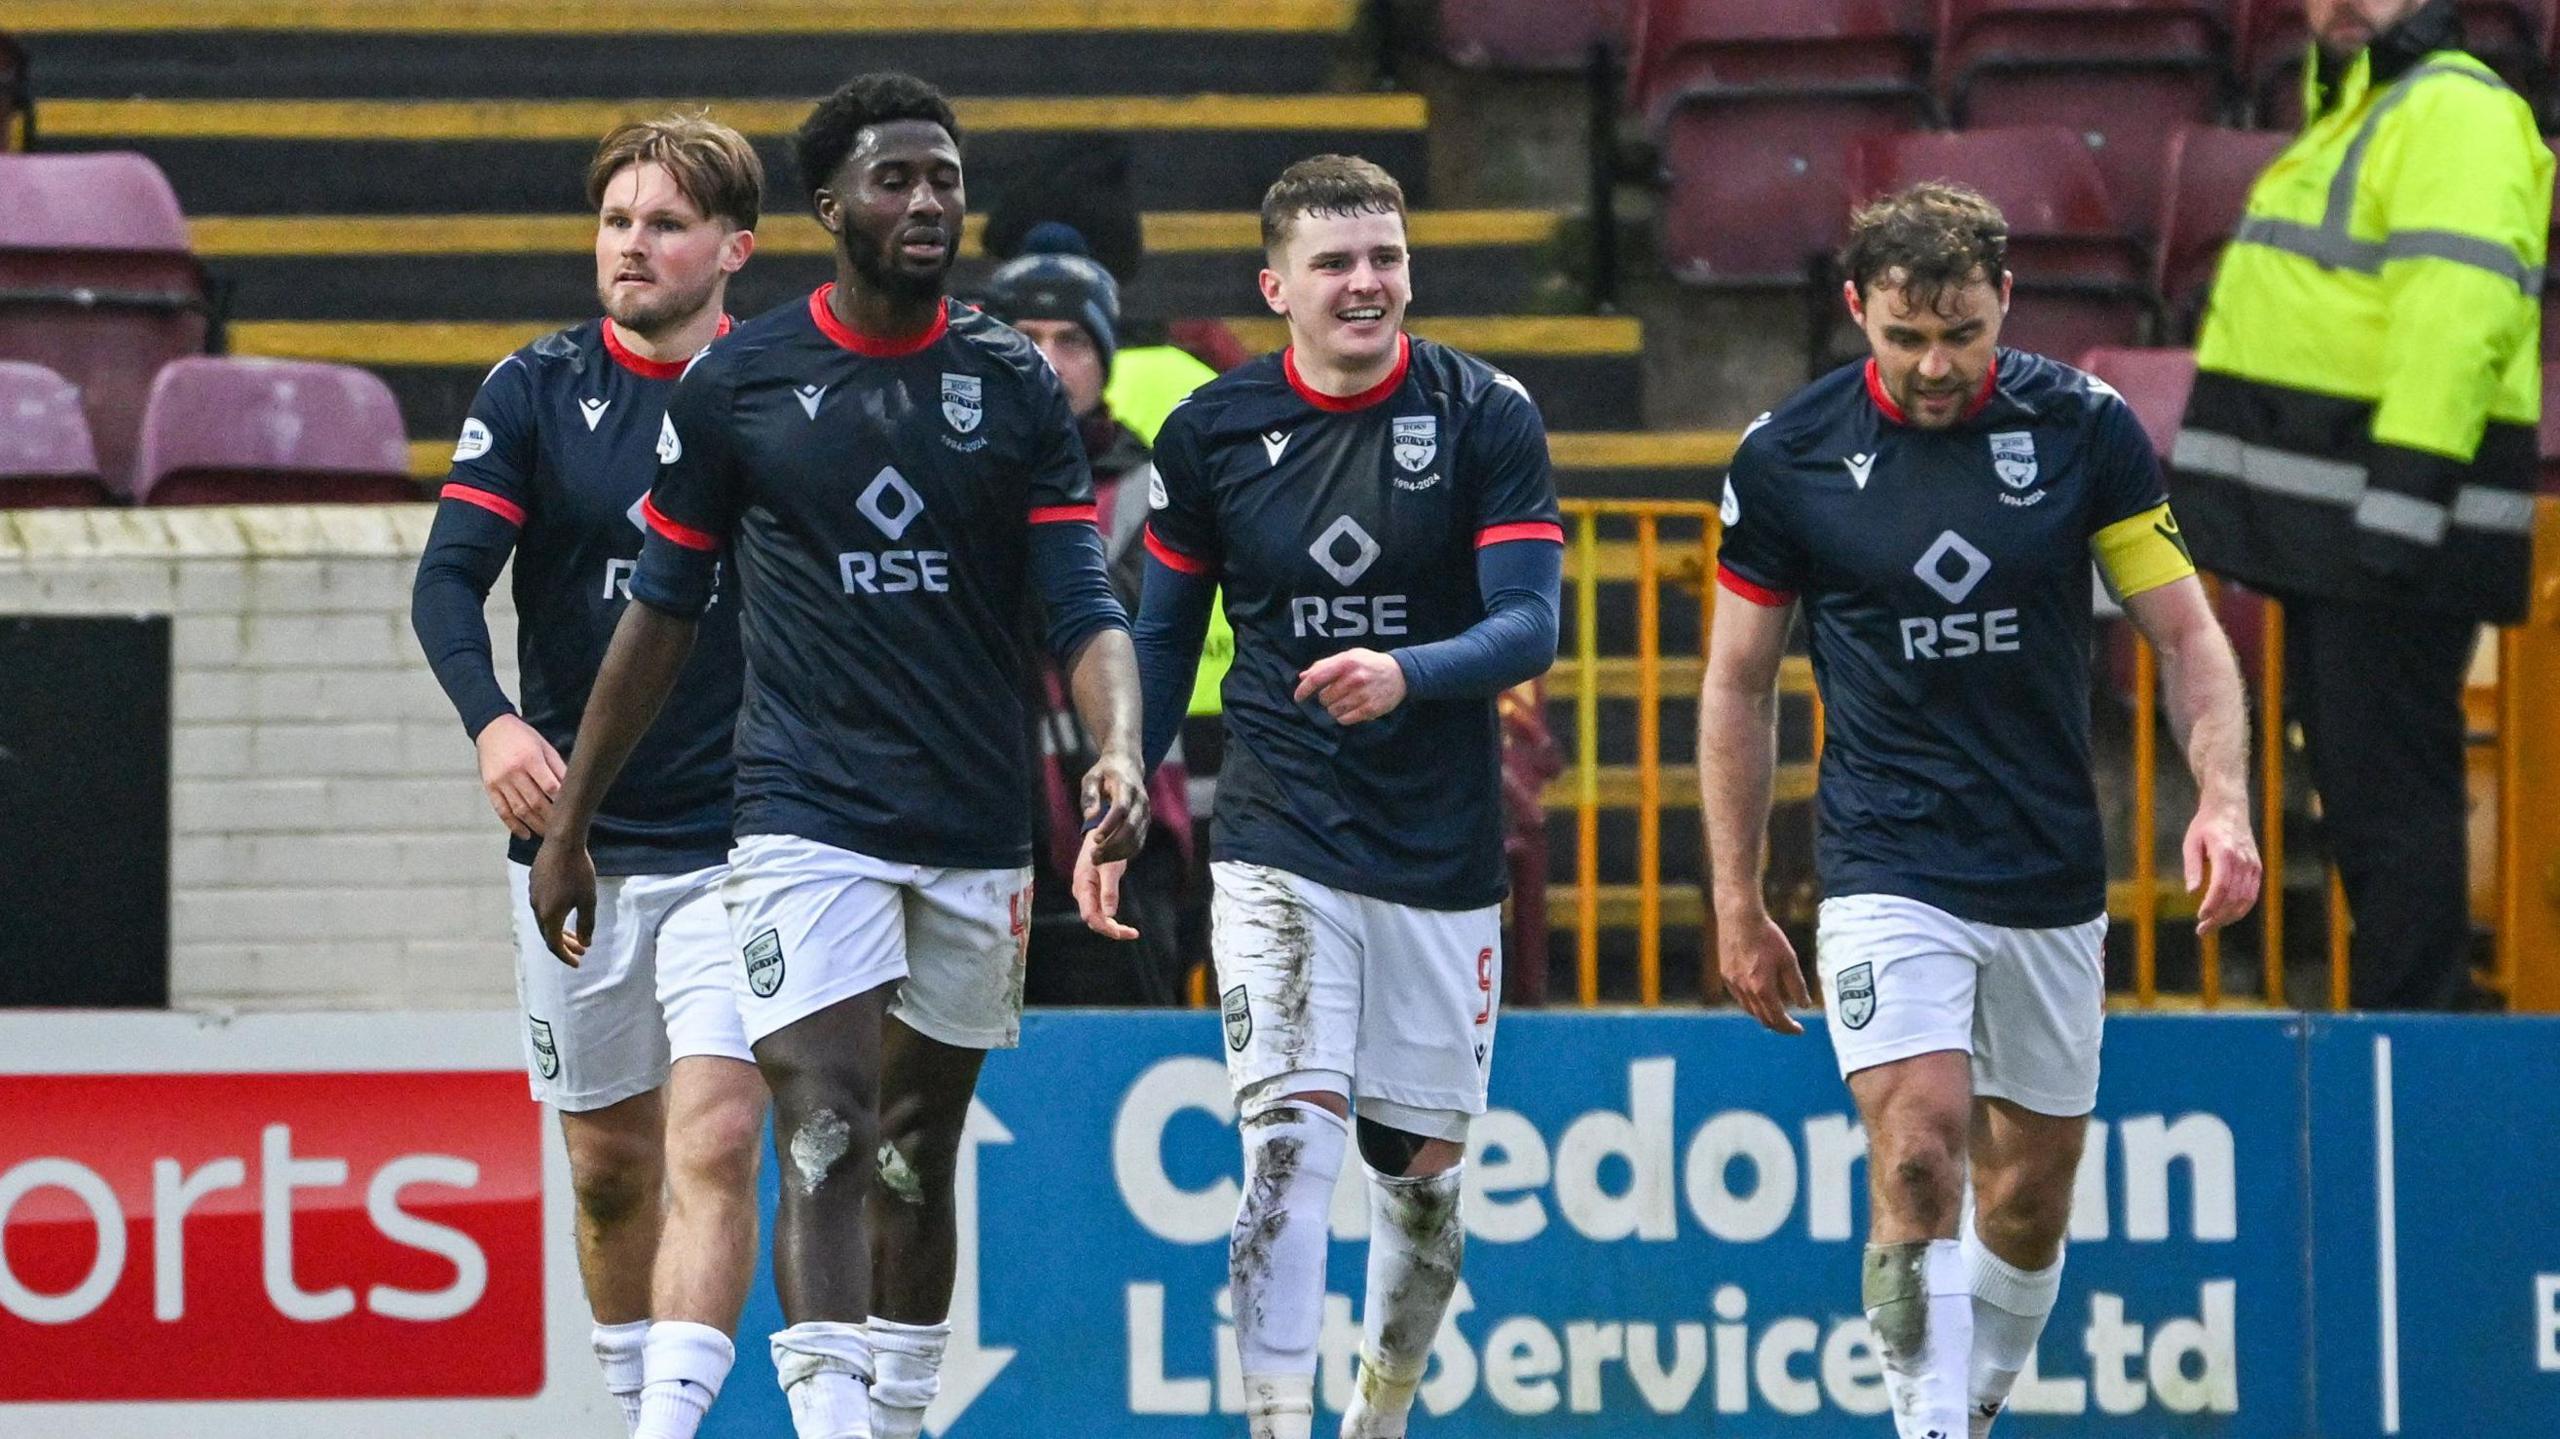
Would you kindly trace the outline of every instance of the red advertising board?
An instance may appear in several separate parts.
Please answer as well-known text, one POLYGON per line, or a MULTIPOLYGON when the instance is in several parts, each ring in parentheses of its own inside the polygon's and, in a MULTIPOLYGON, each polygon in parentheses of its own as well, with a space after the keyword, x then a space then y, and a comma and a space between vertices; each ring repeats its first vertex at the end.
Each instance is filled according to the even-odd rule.
POLYGON ((0 1402, 57 1401, 510 1398, 540 1394, 546 1375, 541 1113, 516 1073, 423 1071, 374 1073, 0 1074, 0 1354, 0 1402))

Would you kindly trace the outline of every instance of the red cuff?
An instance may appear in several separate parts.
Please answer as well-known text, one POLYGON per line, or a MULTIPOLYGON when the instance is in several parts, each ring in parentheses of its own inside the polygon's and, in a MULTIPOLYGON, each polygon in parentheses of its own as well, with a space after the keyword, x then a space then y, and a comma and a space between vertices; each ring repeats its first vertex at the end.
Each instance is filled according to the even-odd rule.
POLYGON ((527 514, 520 505, 497 495, 472 487, 456 483, 447 483, 440 492, 441 498, 456 500, 482 508, 521 528, 527 514))
POLYGON ((1211 565, 1183 554, 1160 540, 1150 523, 1145 532, 1144 541, 1148 552, 1169 568, 1183 574, 1202 577, 1211 576, 1214 571, 1211 565))
POLYGON ((1479 533, 1475 544, 1478 549, 1509 542, 1527 540, 1543 541, 1561 544, 1566 540, 1560 523, 1532 521, 1501 524, 1488 527, 1479 533))
POLYGON ((1094 504, 1035 507, 1029 511, 1029 522, 1033 525, 1080 522, 1091 524, 1098 523, 1098 508, 1094 504))
POLYGON ((1717 575, 1719 585, 1753 604, 1768 608, 1783 608, 1793 603, 1796 597, 1793 593, 1770 589, 1749 581, 1727 567, 1719 565, 1717 575))
POLYGON ((714 551, 720 547, 719 538, 711 533, 684 525, 665 516, 654 504, 654 496, 643 496, 642 515, 652 530, 672 542, 686 548, 702 551, 714 551))

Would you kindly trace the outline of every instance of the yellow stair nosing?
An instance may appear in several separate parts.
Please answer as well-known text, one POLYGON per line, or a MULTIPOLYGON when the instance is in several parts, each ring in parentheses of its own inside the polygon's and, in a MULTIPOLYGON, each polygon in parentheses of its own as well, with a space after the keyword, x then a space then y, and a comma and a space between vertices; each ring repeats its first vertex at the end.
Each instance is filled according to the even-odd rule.
POLYGON ((1345 34, 1358 18, 1356 0, 1264 0, 1250 7, 1221 0, 1010 0, 1001 6, 980 0, 720 0, 548 0, 537 6, 518 0, 444 0, 433 6, 384 5, 378 0, 12 0, 9 27, 19 35, 237 30, 306 30, 346 33, 488 34, 875 34, 1119 32, 1212 32, 1278 34, 1345 34))

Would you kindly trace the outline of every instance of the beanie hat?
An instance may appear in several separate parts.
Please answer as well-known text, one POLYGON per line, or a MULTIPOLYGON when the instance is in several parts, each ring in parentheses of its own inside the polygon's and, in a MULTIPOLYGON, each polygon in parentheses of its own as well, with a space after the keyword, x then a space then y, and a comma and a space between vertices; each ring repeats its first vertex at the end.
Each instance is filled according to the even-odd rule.
POLYGON ((1116 349, 1119 308, 1117 286, 1108 270, 1087 255, 1081 235, 1070 226, 1053 222, 1037 226, 1025 237, 1023 254, 999 267, 987 282, 982 308, 1007 324, 1028 320, 1068 321, 1082 326, 1095 346, 1107 375, 1116 349))

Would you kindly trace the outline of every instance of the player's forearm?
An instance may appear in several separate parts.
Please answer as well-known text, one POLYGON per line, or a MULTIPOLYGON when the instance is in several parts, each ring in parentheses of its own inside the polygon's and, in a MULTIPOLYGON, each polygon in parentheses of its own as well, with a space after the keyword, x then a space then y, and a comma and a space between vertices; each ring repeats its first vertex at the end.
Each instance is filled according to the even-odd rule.
POLYGON ((472 738, 497 717, 516 712, 495 675, 492 645, 484 611, 485 601, 512 548, 513 529, 499 530, 499 521, 479 511, 449 504, 439 513, 413 582, 411 625, 431 669, 472 738))
POLYGON ((1175 570, 1151 553, 1146 562, 1139 613, 1133 627, 1132 639, 1143 699, 1144 761, 1151 770, 1169 750, 1187 712, 1216 593, 1216 583, 1208 577, 1175 570))
POLYGON ((1553 664, 1559 627, 1562 546, 1538 541, 1514 541, 1478 550, 1479 583, 1487 615, 1456 637, 1391 652, 1405 674, 1409 697, 1421 699, 1488 699, 1545 673, 1553 664))
POLYGON ((566 778, 554 803, 550 837, 556 841, 582 843, 599 805, 673 689, 694 641, 699 621, 636 602, 626 606, 601 665, 572 748, 566 778))
POLYGON ((1712 675, 1701 693, 1698 746, 1701 761, 1701 790, 1715 905, 1720 921, 1736 924, 1766 912, 1762 884, 1765 867, 1767 826, 1777 754, 1775 689, 1747 690, 1718 685, 1712 675))
POLYGON ((2248 725, 2245 694, 2235 655, 2219 628, 2208 619, 2202 626, 2190 625, 2159 646, 2164 695, 2173 736, 2178 740, 2204 801, 2246 805, 2248 792, 2247 759, 2248 725))
POLYGON ((1069 685, 1077 716, 1102 756, 1138 764, 1143 734, 1143 709, 1136 652, 1129 632, 1115 627, 1095 632, 1077 654, 1069 672, 1069 685))

